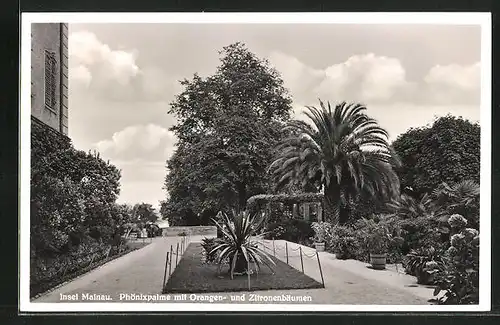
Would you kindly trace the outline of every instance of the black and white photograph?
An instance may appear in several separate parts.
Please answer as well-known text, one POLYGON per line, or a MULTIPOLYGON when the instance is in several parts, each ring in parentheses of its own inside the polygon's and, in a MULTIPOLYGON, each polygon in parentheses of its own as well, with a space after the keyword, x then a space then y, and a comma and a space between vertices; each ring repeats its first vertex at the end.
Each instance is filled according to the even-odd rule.
POLYGON ((491 22, 489 13, 23 13, 21 17, 20 194, 20 312, 352 311, 432 311, 436 312, 487 311, 491 310, 491 22))

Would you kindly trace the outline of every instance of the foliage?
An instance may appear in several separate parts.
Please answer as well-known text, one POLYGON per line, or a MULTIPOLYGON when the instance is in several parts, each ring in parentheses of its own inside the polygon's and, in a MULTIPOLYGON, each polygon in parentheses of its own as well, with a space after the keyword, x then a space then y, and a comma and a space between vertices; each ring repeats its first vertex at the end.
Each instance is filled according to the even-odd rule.
POLYGON ((141 227, 144 227, 147 223, 156 222, 159 218, 157 213, 155 209, 151 204, 142 202, 144 203, 139 203, 134 205, 132 212, 134 221, 141 227))
POLYGON ((381 216, 371 219, 362 219, 357 222, 356 229, 359 233, 359 235, 362 239, 362 244, 373 254, 384 254, 388 253, 389 249, 395 247, 400 247, 403 241, 401 234, 401 230, 398 225, 393 216, 381 216))
POLYGON ((218 244, 219 246, 220 240, 217 238, 203 238, 201 244, 203 249, 202 253, 203 255, 203 259, 204 263, 208 264, 212 264, 216 262, 218 257, 218 251, 213 249, 216 248, 218 244))
POLYGON ((176 117, 177 123, 171 129, 178 139, 177 148, 167 165, 168 171, 165 181, 165 188, 169 194, 165 207, 165 213, 171 225, 208 225, 218 211, 228 211, 232 208, 244 208, 249 197, 255 194, 268 192, 269 184, 269 177, 266 173, 266 169, 270 162, 272 149, 281 137, 281 127, 283 122, 288 120, 291 109, 291 100, 277 71, 271 67, 267 61, 259 59, 241 43, 236 43, 223 48, 221 52, 221 63, 213 75, 203 78, 195 74, 191 80, 184 80, 180 83, 184 88, 171 105, 169 112, 176 117))
POLYGON ((431 199, 428 194, 424 194, 420 200, 416 200, 416 199, 406 194, 403 194, 399 197, 394 199, 386 205, 388 206, 390 212, 397 214, 399 218, 406 219, 417 218, 421 216, 429 215, 432 213, 432 209, 431 205, 432 203, 431 199))
POLYGON ((66 272, 74 272, 82 266, 89 246, 109 247, 120 243, 119 237, 124 224, 130 219, 125 208, 115 203, 119 190, 120 171, 113 165, 101 159, 97 152, 88 153, 74 149, 68 138, 39 123, 34 122, 31 131, 31 181, 30 224, 31 268, 33 288, 46 288, 60 277, 61 261, 67 264, 66 272))
POLYGON ((432 247, 425 247, 419 248, 412 250, 406 256, 403 264, 407 273, 417 277, 417 283, 422 284, 432 284, 434 280, 434 273, 439 267, 439 263, 441 263, 441 259, 440 257, 443 252, 438 250, 431 246, 432 247))
POLYGON ((30 280, 30 296, 33 296, 86 272, 95 267, 130 250, 127 245, 126 241, 122 241, 120 247, 111 246, 107 245, 103 246, 100 242, 89 238, 80 244, 75 250, 70 253, 49 257, 45 256, 31 259, 30 280))
POLYGON ((269 169, 273 176, 278 189, 297 180, 301 181, 303 187, 312 184, 318 189, 324 189, 325 201, 324 206, 326 219, 335 223, 339 221, 343 223, 347 221, 348 215, 342 211, 351 200, 363 193, 382 199, 391 198, 399 192, 399 182, 391 165, 398 165, 398 160, 387 140, 388 134, 378 123, 363 112, 367 109, 362 105, 341 103, 332 108, 329 103, 325 104, 320 100, 321 108, 307 107, 306 116, 312 121, 312 125, 299 120, 290 121, 285 130, 293 130, 294 134, 281 142, 276 149, 278 154, 269 169))
POLYGON ((89 236, 99 240, 109 241, 120 224, 120 215, 115 213, 115 203, 119 190, 120 172, 116 167, 104 161, 95 153, 87 153, 73 149, 69 141, 61 140, 62 136, 57 133, 48 131, 47 127, 36 124, 32 124, 31 178, 31 233, 32 245, 36 256, 51 254, 59 254, 71 250, 71 246, 76 246, 85 238, 89 236))
POLYGON ((359 239, 355 231, 352 227, 348 226, 337 225, 332 227, 331 233, 327 238, 326 245, 326 249, 331 252, 335 254, 337 259, 352 259, 356 258, 359 250, 359 239))
POLYGON ((272 195, 266 194, 261 194, 255 195, 249 198, 246 205, 250 208, 256 205, 261 205, 267 203, 280 202, 286 204, 296 204, 312 202, 322 202, 323 198, 323 194, 319 193, 302 193, 298 194, 276 194, 272 195))
POLYGON ((449 185, 445 183, 440 184, 432 193, 436 216, 442 221, 446 222, 448 218, 454 214, 459 214, 465 218, 469 226, 475 229, 479 229, 479 209, 480 189, 479 184, 471 180, 463 180, 463 181, 449 185))
POLYGON ((472 228, 465 228, 459 217, 450 218, 449 222, 451 227, 460 227, 458 232, 451 236, 450 241, 450 246, 443 258, 443 265, 436 273, 436 279, 437 287, 434 293, 436 297, 442 290, 446 293, 437 299, 438 303, 443 304, 479 304, 479 231, 472 228))
POLYGON ((398 224, 401 229, 401 235, 404 240, 401 249, 402 254, 404 255, 408 254, 411 250, 415 250, 419 248, 427 248, 432 247, 439 249, 443 246, 443 242, 440 223, 432 216, 424 215, 418 217, 398 220, 398 224))
POLYGON ((332 232, 332 224, 329 222, 313 222, 311 226, 314 231, 314 242, 319 243, 324 243, 330 235, 332 232))
POLYGON ((314 232, 311 226, 311 222, 305 220, 290 218, 282 218, 282 220, 267 225, 265 239, 271 239, 284 240, 292 242, 306 245, 310 244, 310 238, 314 236, 314 232))
POLYGON ((430 127, 411 129, 401 135, 393 142, 393 146, 402 161, 402 165, 396 169, 401 182, 401 188, 409 188, 414 192, 414 196, 418 197, 436 188, 443 182, 451 184, 470 179, 479 183, 480 173, 480 125, 463 119, 448 115, 437 119, 430 127))
POLYGON ((224 236, 217 245, 210 253, 219 252, 217 262, 219 265, 219 270, 224 261, 229 260, 230 266, 229 272, 232 279, 235 272, 237 273, 250 272, 249 267, 250 263, 254 262, 259 271, 262 263, 272 269, 271 265, 275 264, 268 254, 259 248, 257 243, 251 240, 253 235, 254 237, 264 224, 265 219, 263 214, 251 214, 246 211, 238 212, 233 210, 231 218, 223 212, 219 212, 223 225, 214 219, 214 221, 219 229, 223 232, 224 236))

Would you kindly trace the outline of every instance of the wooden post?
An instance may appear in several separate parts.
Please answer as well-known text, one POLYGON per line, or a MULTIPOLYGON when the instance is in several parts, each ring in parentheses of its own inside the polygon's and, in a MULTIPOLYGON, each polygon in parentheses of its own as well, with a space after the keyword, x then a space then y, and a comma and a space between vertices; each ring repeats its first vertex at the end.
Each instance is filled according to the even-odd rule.
POLYGON ((317 260, 318 260, 319 269, 322 281, 323 287, 323 288, 325 287, 323 275, 320 261, 318 252, 316 251, 317 260))
POLYGON ((170 254, 169 265, 169 276, 170 276, 172 272, 172 268, 171 270, 172 266, 173 254, 173 248, 171 244, 170 254))
POLYGON ((303 259, 302 250, 301 246, 299 246, 300 255, 301 265, 302 271, 304 274, 304 270, 303 259))
POLYGON ((176 265, 175 263, 176 267, 178 265, 178 261, 179 247, 179 242, 177 242, 176 251, 176 265))
POLYGON ((273 244, 273 256, 276 257, 275 242, 274 237, 272 242, 273 244))
POLYGON ((247 271, 248 287, 249 292, 251 287, 250 280, 250 263, 248 259, 247 262, 247 271))
POLYGON ((165 265, 164 274, 162 290, 162 292, 164 292, 166 281, 167 270, 168 266, 169 258, 169 252, 167 251, 166 257, 166 261, 165 265))
POLYGON ((287 243, 289 242, 285 242, 286 252, 286 262, 288 265, 289 261, 288 249, 288 245, 287 243))

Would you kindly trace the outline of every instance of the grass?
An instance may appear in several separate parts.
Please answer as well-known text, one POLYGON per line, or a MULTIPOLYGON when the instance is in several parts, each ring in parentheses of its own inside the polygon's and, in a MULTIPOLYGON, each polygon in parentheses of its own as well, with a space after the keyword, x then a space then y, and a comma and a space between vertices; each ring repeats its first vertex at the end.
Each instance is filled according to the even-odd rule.
MULTIPOLYGON (((248 287, 248 276, 236 276, 232 280, 228 273, 228 266, 223 267, 220 274, 217 273, 218 266, 203 264, 201 259, 203 247, 198 243, 190 243, 178 265, 169 279, 162 293, 194 293, 247 291, 266 290, 301 289, 322 288, 322 284, 309 277, 278 259, 271 257, 276 264, 273 268, 274 274, 264 265, 258 274, 252 274, 250 277, 250 290, 248 287)), ((254 269, 252 263, 250 268, 254 269)))

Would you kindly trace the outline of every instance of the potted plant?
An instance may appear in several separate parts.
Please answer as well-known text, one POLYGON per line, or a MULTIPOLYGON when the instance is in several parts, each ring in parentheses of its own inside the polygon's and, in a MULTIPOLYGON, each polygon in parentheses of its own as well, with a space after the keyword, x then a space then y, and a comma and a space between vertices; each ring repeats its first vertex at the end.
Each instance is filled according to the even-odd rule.
POLYGON ((327 231, 327 229, 329 225, 325 222, 317 223, 319 222, 313 222, 311 226, 313 228, 314 232, 314 238, 313 236, 314 245, 317 251, 320 252, 325 250, 325 242, 327 231))
POLYGON ((392 244, 400 242, 400 237, 394 235, 394 231, 389 226, 389 219, 381 217, 378 222, 373 219, 367 220, 368 219, 363 219, 364 224, 362 237, 369 252, 370 258, 370 263, 373 269, 379 270, 383 270, 386 268, 387 258, 387 253, 389 248, 392 244))

